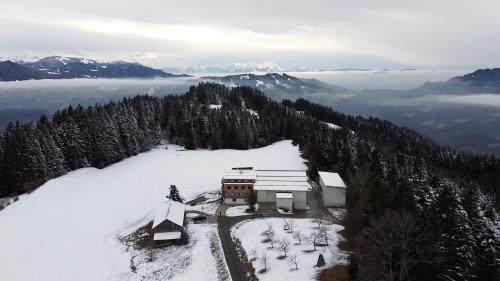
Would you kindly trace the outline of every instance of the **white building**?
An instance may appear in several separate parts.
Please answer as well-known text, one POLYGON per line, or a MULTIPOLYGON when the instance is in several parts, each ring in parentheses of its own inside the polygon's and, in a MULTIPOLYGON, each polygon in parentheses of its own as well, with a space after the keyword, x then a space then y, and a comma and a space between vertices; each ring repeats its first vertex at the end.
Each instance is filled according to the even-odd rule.
POLYGON ((322 191, 322 195, 323 201, 326 207, 336 207, 345 206, 346 196, 346 186, 341 177, 337 173, 325 172, 319 172, 320 178, 320 184, 322 191))
POLYGON ((293 193, 276 193, 276 207, 288 210, 292 210, 293 208, 293 193))
POLYGON ((257 194, 257 202, 268 203, 276 203, 279 208, 303 210, 307 208, 307 192, 310 188, 305 170, 255 170, 251 168, 234 168, 226 172, 222 180, 222 190, 225 204, 243 204, 247 203, 248 194, 254 190, 257 194))
POLYGON ((277 207, 282 207, 288 209, 290 206, 290 200, 292 205, 290 209, 303 210, 307 209, 307 192, 310 188, 307 178, 306 171, 302 170, 256 170, 257 175, 256 180, 254 185, 254 189, 257 193, 257 201, 265 203, 268 202, 276 202, 277 207))

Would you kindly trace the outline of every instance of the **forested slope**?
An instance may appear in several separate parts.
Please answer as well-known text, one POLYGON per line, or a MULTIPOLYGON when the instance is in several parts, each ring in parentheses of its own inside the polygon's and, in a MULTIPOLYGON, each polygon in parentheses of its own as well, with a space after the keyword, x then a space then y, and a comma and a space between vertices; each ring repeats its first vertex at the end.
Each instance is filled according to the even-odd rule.
POLYGON ((476 156, 460 153, 434 143, 410 130, 397 127, 386 121, 344 115, 326 107, 303 100, 274 102, 259 91, 248 87, 228 88, 220 84, 203 83, 189 89, 185 95, 162 97, 138 96, 87 108, 78 106, 66 108, 55 113, 52 121, 42 116, 37 124, 10 124, 0 138, 0 194, 4 196, 31 191, 46 181, 72 170, 89 166, 101 168, 141 152, 149 150, 163 139, 182 145, 187 149, 203 148, 214 149, 228 148, 245 149, 264 146, 282 139, 291 139, 299 145, 306 158, 310 161, 311 175, 315 177, 317 169, 340 172, 348 184, 348 214, 344 222, 349 244, 355 252, 351 261, 351 274, 361 279, 382 280, 495 280, 499 273, 499 219, 497 213, 500 200, 500 160, 491 156, 476 156), (323 121, 341 125, 340 131, 330 128, 323 121), (220 104, 220 108, 209 105, 220 104))

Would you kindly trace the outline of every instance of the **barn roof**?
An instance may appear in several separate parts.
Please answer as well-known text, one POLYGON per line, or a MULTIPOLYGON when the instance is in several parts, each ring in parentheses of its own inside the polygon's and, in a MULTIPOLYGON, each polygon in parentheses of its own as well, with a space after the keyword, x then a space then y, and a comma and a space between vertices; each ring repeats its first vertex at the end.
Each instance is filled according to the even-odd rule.
POLYGON ((335 187, 339 187, 346 188, 346 186, 342 179, 338 173, 327 172, 323 172, 319 171, 319 174, 325 186, 335 187))
POLYGON ((170 200, 165 203, 161 205, 154 220, 152 228, 154 228, 163 222, 167 220, 179 226, 183 226, 185 209, 186 208, 185 204, 171 200, 170 200))
POLYGON ((225 173, 223 178, 226 179, 251 179, 255 180, 256 178, 256 172, 252 170, 227 170, 225 173))

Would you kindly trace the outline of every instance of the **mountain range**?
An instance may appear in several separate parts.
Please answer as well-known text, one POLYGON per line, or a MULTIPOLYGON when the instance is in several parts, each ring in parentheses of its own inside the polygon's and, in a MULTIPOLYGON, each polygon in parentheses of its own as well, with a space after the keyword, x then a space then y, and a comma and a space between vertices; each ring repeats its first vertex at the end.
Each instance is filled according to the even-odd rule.
POLYGON ((246 63, 235 63, 227 67, 215 66, 202 67, 188 66, 167 67, 163 68, 164 71, 174 73, 249 73, 258 72, 262 73, 281 72, 286 70, 276 64, 271 62, 258 63, 256 62, 248 62, 246 63))
POLYGON ((133 63, 121 61, 109 62, 104 62, 80 58, 56 56, 52 56, 33 61, 24 61, 20 60, 15 62, 10 60, 0 62, 0 81, 16 81, 29 80, 52 79, 94 78, 155 78, 188 77, 185 74, 179 75, 168 73, 161 70, 148 67, 138 63, 133 63))
POLYGON ((260 75, 249 73, 247 74, 239 74, 224 76, 210 76, 202 77, 203 80, 208 80, 226 84, 228 85, 247 86, 258 89, 265 92, 269 96, 277 100, 288 99, 306 98, 314 95, 317 99, 327 94, 329 98, 337 98, 346 97, 354 94, 354 91, 342 87, 329 84, 320 81, 316 79, 311 79, 299 78, 283 73, 269 73, 260 75))

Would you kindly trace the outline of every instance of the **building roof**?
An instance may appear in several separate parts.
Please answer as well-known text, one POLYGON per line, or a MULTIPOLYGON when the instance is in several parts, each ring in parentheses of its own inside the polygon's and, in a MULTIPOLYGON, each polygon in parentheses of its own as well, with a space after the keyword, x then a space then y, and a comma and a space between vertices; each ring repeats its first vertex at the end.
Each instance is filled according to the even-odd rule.
POLYGON ((276 198, 279 199, 293 199, 293 194, 291 193, 276 193, 276 198))
POLYGON ((162 232, 154 233, 154 239, 155 241, 162 240, 168 240, 179 239, 181 236, 181 232, 177 231, 173 231, 175 232, 162 232))
POLYGON ((346 188, 346 186, 342 179, 338 173, 327 172, 323 172, 319 171, 319 174, 325 186, 334 187, 339 187, 346 188))
POLYGON ((307 177, 307 175, 305 170, 256 170, 257 176, 258 178, 263 177, 307 177))
POLYGON ((185 204, 171 200, 170 200, 165 203, 161 205, 154 220, 152 228, 154 228, 163 222, 167 220, 179 226, 183 226, 185 209, 186 208, 185 204))
POLYGON ((254 190, 281 191, 305 191, 309 190, 310 186, 307 181, 307 176, 305 170, 256 170, 257 176, 256 181, 254 185, 254 190))
POLYGON ((273 182, 271 181, 282 182, 307 182, 307 177, 298 176, 296 177, 286 177, 266 176, 265 177, 259 176, 258 179, 260 181, 273 182))
POLYGON ((255 170, 249 168, 247 169, 234 169, 225 171, 223 179, 255 179, 254 190, 288 191, 305 191, 309 190, 310 186, 307 182, 308 178, 305 170, 255 170))
POLYGON ((255 186, 292 186, 296 185, 296 186, 300 185, 304 185, 309 186, 308 182, 306 181, 272 181, 262 180, 258 179, 254 185, 255 186))
POLYGON ((303 185, 254 185, 254 190, 259 191, 257 190, 274 191, 305 191, 309 190, 310 186, 305 184, 301 184, 303 185))
POLYGON ((253 170, 227 170, 224 175, 223 178, 224 179, 251 179, 255 180, 256 178, 256 172, 253 170))

